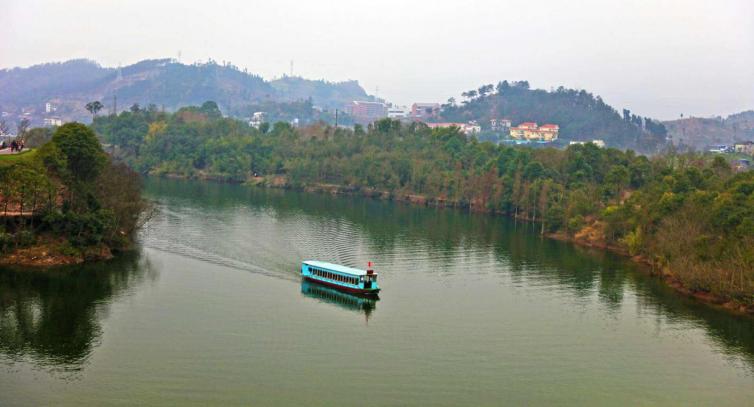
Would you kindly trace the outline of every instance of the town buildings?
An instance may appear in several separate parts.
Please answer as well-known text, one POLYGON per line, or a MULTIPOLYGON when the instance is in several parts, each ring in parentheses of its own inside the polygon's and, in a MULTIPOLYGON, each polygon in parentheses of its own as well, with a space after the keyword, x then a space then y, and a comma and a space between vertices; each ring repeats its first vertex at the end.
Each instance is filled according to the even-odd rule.
POLYGON ((494 118, 490 120, 490 127, 492 131, 501 132, 507 134, 509 134, 511 126, 511 121, 507 119, 494 119, 494 118))
POLYGON ((558 139, 559 126, 554 124, 544 124, 539 126, 534 122, 524 122, 515 127, 510 127, 510 137, 515 140, 538 141, 550 142, 558 139))
POLYGON ((439 103, 414 103, 411 108, 411 119, 423 121, 436 119, 439 115, 441 107, 439 103))
POLYGON ((393 119, 399 120, 408 118, 411 112, 404 106, 389 106, 388 109, 387 117, 393 119))
POLYGON ((348 110, 355 123, 362 124, 368 124, 377 120, 388 116, 388 110, 385 103, 364 101, 352 101, 348 110))

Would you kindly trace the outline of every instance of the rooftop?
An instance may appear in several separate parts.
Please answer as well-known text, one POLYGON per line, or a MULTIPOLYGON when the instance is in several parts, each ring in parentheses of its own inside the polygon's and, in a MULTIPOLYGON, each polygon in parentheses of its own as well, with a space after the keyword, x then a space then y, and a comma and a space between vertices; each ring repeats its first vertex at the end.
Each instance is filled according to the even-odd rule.
POLYGON ((368 105, 377 105, 384 106, 384 103, 379 102, 365 101, 352 101, 352 104, 359 105, 359 104, 368 105))
POLYGON ((337 272, 359 276, 366 275, 366 270, 363 270, 354 268, 321 261, 310 260, 306 260, 301 263, 316 267, 326 269, 337 272))

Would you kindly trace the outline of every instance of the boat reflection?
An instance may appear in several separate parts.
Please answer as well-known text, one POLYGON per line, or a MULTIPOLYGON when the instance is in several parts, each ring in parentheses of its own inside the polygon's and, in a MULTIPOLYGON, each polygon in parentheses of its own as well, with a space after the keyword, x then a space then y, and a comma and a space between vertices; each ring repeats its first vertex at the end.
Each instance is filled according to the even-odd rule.
POLYGON ((359 312, 364 314, 367 320, 376 308, 376 303, 379 299, 378 295, 367 297, 350 294, 322 285, 306 280, 302 280, 301 285, 301 291, 304 296, 317 299, 323 302, 335 305, 339 307, 347 310, 359 312))

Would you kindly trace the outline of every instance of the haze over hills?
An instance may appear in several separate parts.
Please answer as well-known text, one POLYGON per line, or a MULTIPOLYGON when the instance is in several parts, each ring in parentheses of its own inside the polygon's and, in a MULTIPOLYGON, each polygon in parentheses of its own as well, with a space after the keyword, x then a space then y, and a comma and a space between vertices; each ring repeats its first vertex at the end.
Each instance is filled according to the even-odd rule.
MULTIPOLYGON (((29 67, 0 70, 0 111, 11 113, 5 120, 12 126, 25 112, 32 120, 32 126, 41 126, 45 118, 54 116, 66 121, 74 120, 88 122, 91 118, 84 105, 98 99, 105 107, 102 113, 110 113, 117 100, 118 111, 126 110, 133 104, 144 106, 152 104, 172 112, 184 106, 200 105, 206 101, 215 101, 224 114, 236 117, 249 117, 255 110, 270 113, 266 119, 290 121, 299 118, 303 124, 321 120, 332 122, 332 113, 319 113, 311 106, 318 106, 326 110, 344 109, 354 100, 376 101, 355 81, 333 82, 292 77, 268 80, 230 64, 219 64, 213 61, 188 65, 169 59, 144 60, 121 68, 104 67, 91 60, 78 59, 59 63, 47 63, 29 67)), ((603 140, 608 146, 650 152, 661 150, 665 145, 667 135, 676 145, 699 149, 715 144, 724 144, 754 138, 754 113, 746 112, 723 119, 703 119, 693 118, 664 122, 637 116, 626 110, 620 111, 604 102, 600 97, 583 90, 560 88, 550 91, 529 88, 527 81, 512 82, 502 81, 495 86, 487 85, 467 93, 462 103, 449 102, 443 106, 437 117, 428 117, 429 121, 464 122, 476 121, 486 131, 492 119, 510 119, 514 125, 523 122, 553 123, 559 125, 561 142, 603 140)), ((346 116, 340 123, 350 123, 346 116)))
POLYGON ((143 60, 121 68, 103 67, 91 60, 71 60, 66 62, 42 64, 29 67, 0 70, 0 108, 4 111, 19 111, 44 112, 46 102, 52 102, 57 109, 56 114, 68 120, 83 120, 90 119, 83 105, 94 100, 100 100, 110 110, 114 102, 113 97, 117 96, 118 111, 124 110, 135 103, 143 105, 153 104, 173 111, 183 106, 200 104, 208 100, 216 101, 224 112, 240 112, 248 105, 270 102, 287 102, 309 99, 316 106, 327 108, 338 108, 353 100, 374 100, 356 81, 334 82, 287 77, 270 81, 229 64, 222 65, 212 61, 207 63, 187 65, 171 59, 143 60))
POLYGON ((736 142, 745 141, 754 141, 754 109, 730 115, 725 118, 720 117, 714 118, 702 118, 692 117, 664 122, 668 130, 670 138, 674 144, 682 148, 688 148, 702 150, 714 145, 730 145, 736 142))

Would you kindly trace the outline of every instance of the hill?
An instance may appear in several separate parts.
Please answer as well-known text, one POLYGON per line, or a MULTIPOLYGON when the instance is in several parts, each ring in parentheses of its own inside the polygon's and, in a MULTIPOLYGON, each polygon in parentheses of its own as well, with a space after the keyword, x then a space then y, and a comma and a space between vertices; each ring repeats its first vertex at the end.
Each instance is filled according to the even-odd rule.
POLYGON ((121 68, 107 68, 88 60, 73 60, 65 62, 37 65, 27 68, 0 69, 0 110, 16 115, 27 112, 31 115, 35 124, 44 116, 51 113, 66 120, 88 120, 90 116, 83 106, 88 102, 99 99, 110 111, 116 97, 119 112, 134 104, 163 106, 172 112, 183 106, 200 104, 207 100, 215 100, 224 112, 244 112, 244 116, 250 115, 245 107, 267 103, 286 103, 310 99, 312 104, 325 108, 339 108, 349 101, 358 99, 367 100, 371 99, 355 80, 338 83, 292 77, 269 81, 229 64, 219 64, 213 61, 207 63, 187 65, 171 59, 157 59, 143 61, 121 68), (49 101, 57 108, 56 112, 45 112, 45 105, 49 101))
POLYGON ((561 87, 554 91, 548 91, 540 89, 530 89, 527 81, 511 82, 503 81, 496 86, 486 85, 463 94, 467 99, 461 104, 455 104, 452 100, 443 107, 441 114, 443 120, 457 122, 475 120, 484 128, 489 125, 491 119, 510 119, 514 125, 523 122, 553 123, 560 126, 560 138, 564 141, 587 141, 595 139, 603 139, 609 147, 628 148, 644 152, 655 152, 665 145, 665 129, 660 122, 634 115, 629 111, 624 109, 622 115, 615 109, 604 102, 601 98, 583 90, 568 89, 561 87))
POLYGON ((754 110, 730 115, 726 118, 719 117, 715 118, 700 118, 692 117, 664 122, 673 144, 681 148, 702 150, 714 145, 724 144, 729 145, 739 141, 754 140, 754 110))

